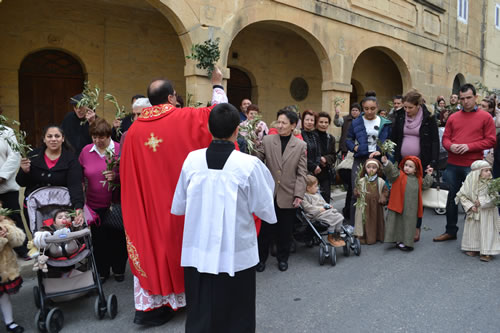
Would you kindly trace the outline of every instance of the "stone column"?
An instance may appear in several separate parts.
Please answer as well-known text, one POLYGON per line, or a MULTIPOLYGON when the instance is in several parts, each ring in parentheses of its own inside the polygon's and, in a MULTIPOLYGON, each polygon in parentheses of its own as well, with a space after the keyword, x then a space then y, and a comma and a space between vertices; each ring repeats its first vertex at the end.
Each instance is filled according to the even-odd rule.
MULTIPOLYGON (((185 67, 184 73, 186 80, 186 93, 185 102, 187 107, 188 94, 192 94, 191 100, 194 104, 194 102, 202 102, 201 106, 206 106, 208 101, 210 103, 212 96, 212 86, 211 79, 207 75, 206 70, 203 70, 196 67, 196 62, 187 60, 188 62, 185 67)), ((224 88, 227 93, 227 79, 229 79, 229 68, 222 68, 218 67, 221 69, 224 78, 223 83, 224 88)))
POLYGON ((341 132, 341 128, 337 127, 333 124, 333 120, 335 116, 335 98, 343 98, 345 103, 341 103, 340 107, 341 111, 341 116, 349 114, 350 98, 350 94, 352 91, 352 85, 344 83, 331 81, 325 81, 322 85, 322 111, 329 113, 332 119, 332 123, 329 128, 329 133, 335 136, 337 145, 341 132))

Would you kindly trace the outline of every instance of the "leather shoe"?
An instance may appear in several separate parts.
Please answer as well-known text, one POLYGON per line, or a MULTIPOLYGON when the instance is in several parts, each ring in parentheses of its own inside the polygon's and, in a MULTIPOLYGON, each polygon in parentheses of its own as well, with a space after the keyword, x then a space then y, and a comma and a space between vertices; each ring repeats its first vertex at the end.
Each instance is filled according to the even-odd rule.
POLYGON ((456 235, 452 235, 447 233, 443 233, 442 235, 438 236, 433 239, 434 242, 439 242, 451 240, 455 240, 457 239, 456 235))
POLYGON ((262 272, 264 271, 266 267, 265 263, 261 262, 259 262, 256 266, 256 271, 258 272, 262 272))
POLYGON ((165 306, 149 311, 145 312, 136 310, 136 311, 133 323, 143 326, 160 326, 166 323, 173 317, 175 313, 172 309, 167 306, 165 306))
POLYGON ((282 270, 282 272, 287 270, 288 268, 288 263, 283 261, 281 261, 278 263, 278 267, 281 272, 282 270))

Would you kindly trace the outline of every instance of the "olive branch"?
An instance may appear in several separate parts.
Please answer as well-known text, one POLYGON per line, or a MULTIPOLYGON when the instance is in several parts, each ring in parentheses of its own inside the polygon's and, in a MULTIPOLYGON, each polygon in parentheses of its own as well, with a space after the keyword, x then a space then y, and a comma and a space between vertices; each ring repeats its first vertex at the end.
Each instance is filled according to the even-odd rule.
POLYGON ((216 38, 215 40, 210 39, 205 41, 203 44, 196 44, 192 45, 191 51, 192 53, 185 58, 198 61, 195 67, 202 69, 206 69, 209 77, 210 77, 214 69, 215 63, 219 60, 220 56, 219 44, 220 38, 216 38))
POLYGON ((12 150, 20 154, 22 158, 26 158, 28 154, 33 150, 31 145, 27 144, 26 139, 27 133, 24 131, 15 128, 20 126, 20 122, 15 120, 11 120, 4 116, 0 114, 0 132, 7 131, 7 124, 13 130, 15 139, 6 136, 5 140, 12 150))
MULTIPOLYGON (((72 101, 77 102, 76 108, 85 107, 94 111, 95 111, 99 105, 98 98, 99 100, 100 89, 96 84, 94 88, 95 89, 91 89, 89 81, 84 81, 84 88, 82 94, 81 92, 82 97, 78 102, 75 98, 71 98, 72 101)), ((80 121, 80 125, 82 126, 87 123, 87 119, 80 121)))
MULTIPOLYGON (((110 149, 108 147, 105 152, 106 171, 104 169, 103 173, 107 171, 113 171, 119 167, 120 159, 121 158, 110 149)), ((115 189, 121 185, 114 183, 106 181, 108 180, 104 180, 99 182, 104 186, 102 187, 108 186, 108 191, 111 191, 115 189)))
POLYGON ((240 125, 240 131, 238 134, 239 137, 244 139, 246 141, 248 149, 248 153, 251 154, 255 151, 256 151, 255 146, 257 139, 258 135, 257 131, 258 125, 262 119, 261 115, 256 115, 253 120, 248 120, 246 124, 244 125, 240 125), (241 135, 241 132, 246 132, 246 135, 241 135))

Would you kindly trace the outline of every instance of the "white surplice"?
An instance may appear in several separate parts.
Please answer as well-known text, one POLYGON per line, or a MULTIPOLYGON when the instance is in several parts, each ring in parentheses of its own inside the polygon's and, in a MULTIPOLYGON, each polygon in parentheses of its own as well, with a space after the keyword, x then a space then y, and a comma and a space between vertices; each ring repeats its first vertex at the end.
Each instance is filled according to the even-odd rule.
POLYGON ((233 150, 221 170, 207 168, 206 149, 200 149, 189 154, 184 163, 174 196, 171 212, 176 215, 185 215, 185 221, 181 260, 181 267, 195 267, 199 272, 212 274, 227 273, 231 276, 236 272, 255 266, 259 261, 256 229, 252 213, 268 223, 276 223, 273 198, 274 181, 267 167, 258 158, 233 150))

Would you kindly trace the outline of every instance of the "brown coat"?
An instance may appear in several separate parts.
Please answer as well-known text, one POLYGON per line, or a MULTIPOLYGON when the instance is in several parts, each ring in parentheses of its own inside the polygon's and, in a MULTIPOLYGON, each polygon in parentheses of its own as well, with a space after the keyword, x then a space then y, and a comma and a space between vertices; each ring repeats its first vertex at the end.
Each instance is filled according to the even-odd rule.
POLYGON ((17 257, 12 248, 22 245, 26 236, 22 230, 16 227, 13 221, 0 215, 0 226, 1 226, 7 229, 7 237, 0 237, 0 283, 4 283, 10 280, 11 281, 17 278, 20 274, 19 268, 17 262, 17 257))
POLYGON ((307 144, 299 139, 292 135, 282 155, 281 150, 281 141, 279 135, 269 135, 264 137, 261 148, 256 154, 266 165, 272 174, 275 184, 274 196, 279 208, 293 208, 293 202, 296 197, 303 199, 306 188, 305 177, 307 173, 307 155, 306 157, 307 144))

